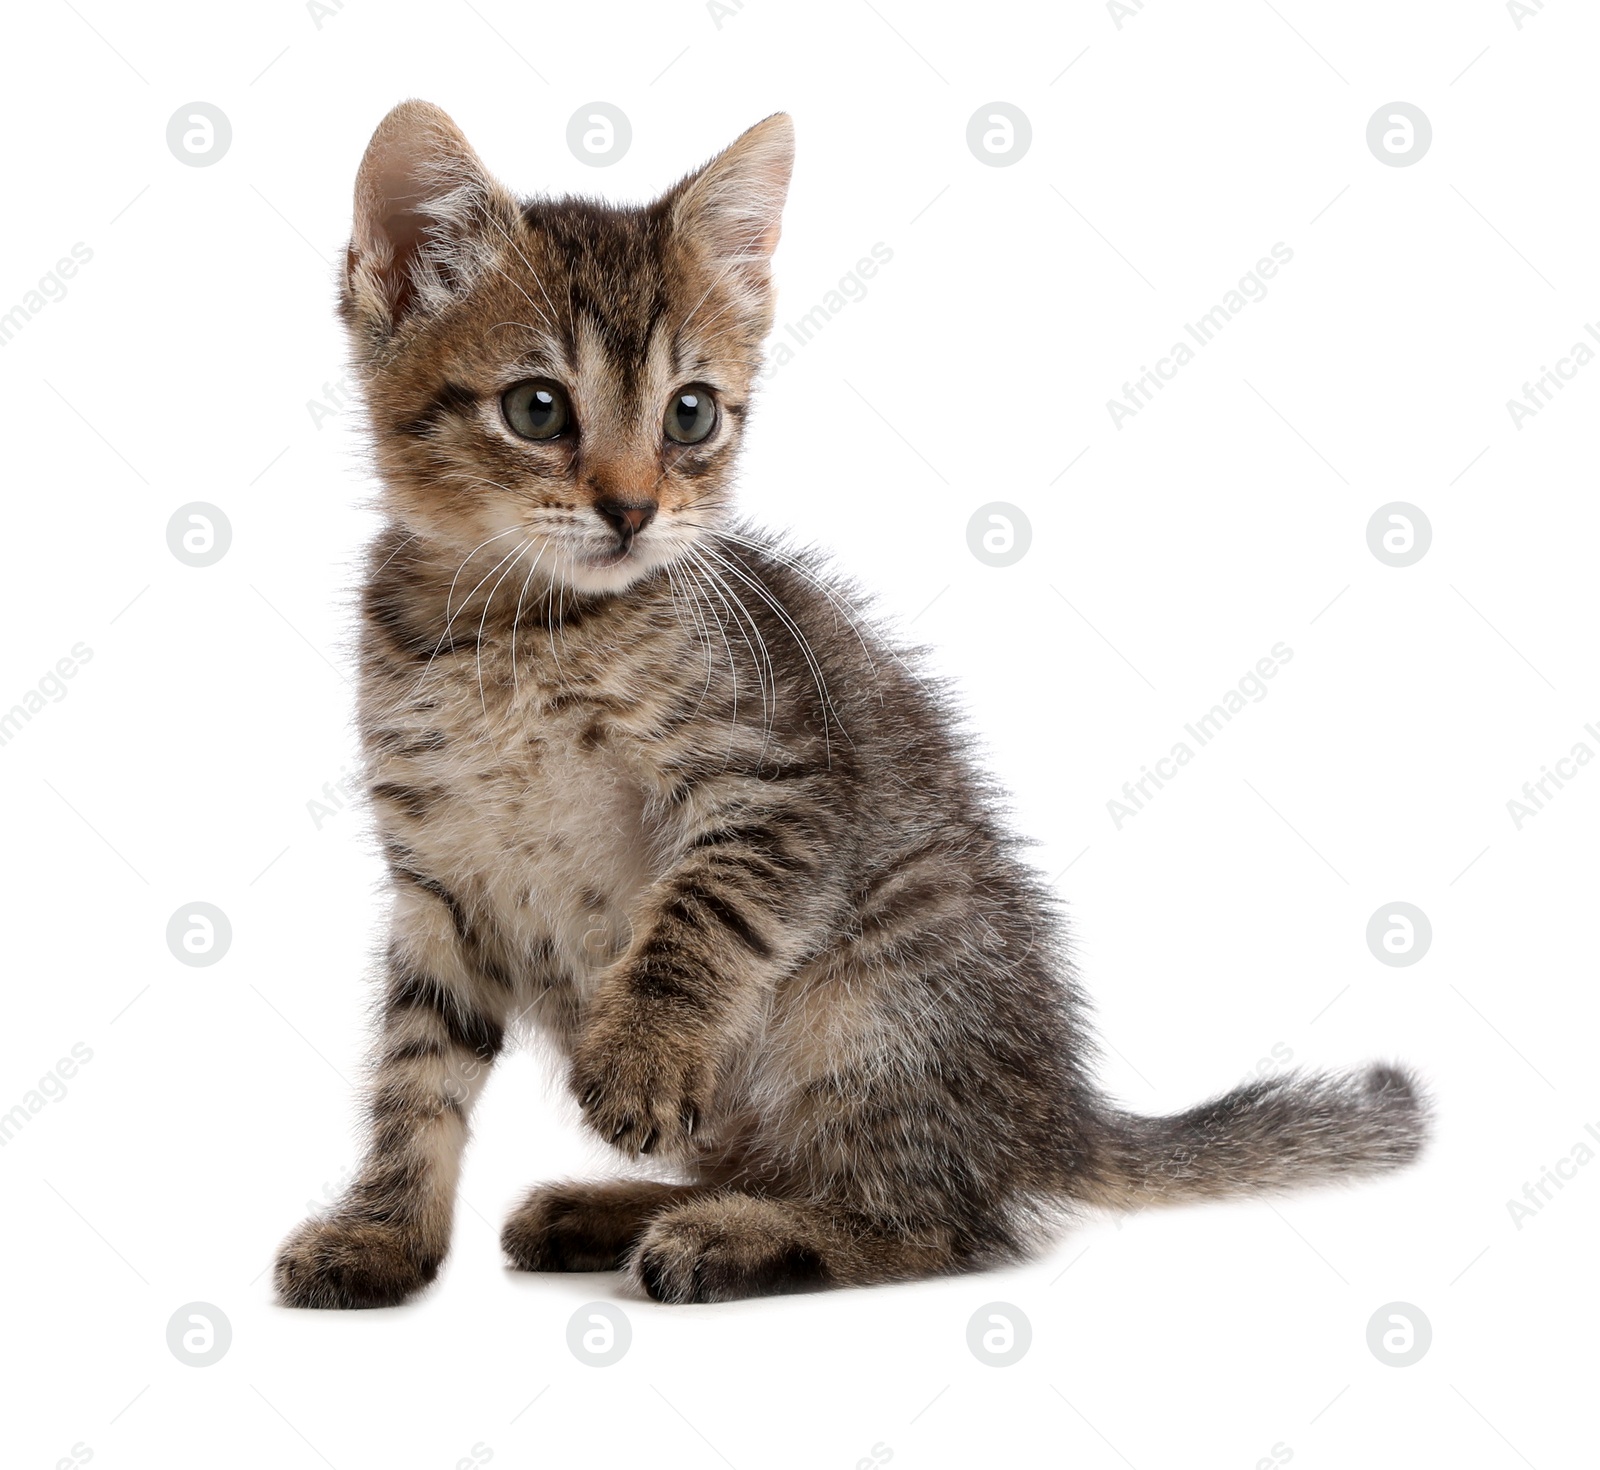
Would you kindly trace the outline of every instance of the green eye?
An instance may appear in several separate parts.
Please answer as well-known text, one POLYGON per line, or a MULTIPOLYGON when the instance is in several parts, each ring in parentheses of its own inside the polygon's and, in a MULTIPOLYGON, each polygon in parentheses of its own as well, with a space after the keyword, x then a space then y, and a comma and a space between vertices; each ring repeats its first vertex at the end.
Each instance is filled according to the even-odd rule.
POLYGON ((681 444, 694 444, 706 440, 717 424, 717 410, 712 390, 703 384, 692 384, 674 395, 667 408, 664 423, 664 431, 668 438, 681 444))
POLYGON ((514 385, 502 397, 503 414, 510 428, 521 437, 535 441, 555 439, 567 428, 570 421, 569 403, 565 392, 559 385, 548 379, 534 379, 514 385))

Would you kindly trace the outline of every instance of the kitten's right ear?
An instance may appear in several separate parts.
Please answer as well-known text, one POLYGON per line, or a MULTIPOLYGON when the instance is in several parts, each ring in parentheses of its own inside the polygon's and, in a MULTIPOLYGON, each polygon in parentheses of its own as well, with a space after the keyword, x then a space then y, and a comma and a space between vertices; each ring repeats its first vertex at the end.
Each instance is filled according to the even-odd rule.
POLYGON ((770 320, 772 305, 770 261, 779 239, 782 212, 794 163, 794 129, 788 114, 775 113, 749 129, 720 154, 668 192, 674 230, 691 241, 724 280, 740 292, 753 319, 770 320))
POLYGON ((492 254, 487 243, 498 216, 514 213, 515 201, 490 175, 447 113, 427 102, 410 100, 397 105, 380 123, 367 148, 356 180, 353 230, 347 256, 343 305, 348 319, 386 335, 412 314, 437 309, 462 294, 492 254))

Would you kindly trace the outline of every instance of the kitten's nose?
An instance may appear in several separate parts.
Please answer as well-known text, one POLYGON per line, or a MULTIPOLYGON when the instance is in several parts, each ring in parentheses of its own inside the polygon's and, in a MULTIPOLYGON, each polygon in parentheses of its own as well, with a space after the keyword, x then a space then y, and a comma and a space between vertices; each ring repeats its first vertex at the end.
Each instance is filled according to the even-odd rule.
POLYGON ((603 498, 594 503, 597 512, 616 532, 624 544, 631 542, 632 538, 643 531, 652 520, 658 507, 658 502, 651 500, 632 502, 611 498, 603 498))

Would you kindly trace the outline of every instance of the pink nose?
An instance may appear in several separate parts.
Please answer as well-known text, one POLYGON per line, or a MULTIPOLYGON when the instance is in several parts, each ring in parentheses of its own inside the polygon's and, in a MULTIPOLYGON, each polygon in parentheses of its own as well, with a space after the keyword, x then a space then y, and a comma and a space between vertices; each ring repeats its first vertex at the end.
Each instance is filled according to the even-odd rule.
POLYGON ((627 502, 617 499, 608 498, 597 501, 595 507, 598 513, 617 533, 625 543, 644 530, 654 517, 658 505, 656 501, 627 502))

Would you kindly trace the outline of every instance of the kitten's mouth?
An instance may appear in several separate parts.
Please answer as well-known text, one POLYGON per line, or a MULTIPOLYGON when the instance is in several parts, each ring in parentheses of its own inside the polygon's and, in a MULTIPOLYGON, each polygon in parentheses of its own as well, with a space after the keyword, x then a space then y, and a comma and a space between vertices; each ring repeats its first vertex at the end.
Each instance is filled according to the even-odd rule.
POLYGON ((611 547, 601 552, 587 554, 584 559, 587 566, 598 569, 615 567, 631 559, 634 551, 634 544, 631 540, 627 543, 611 547))

